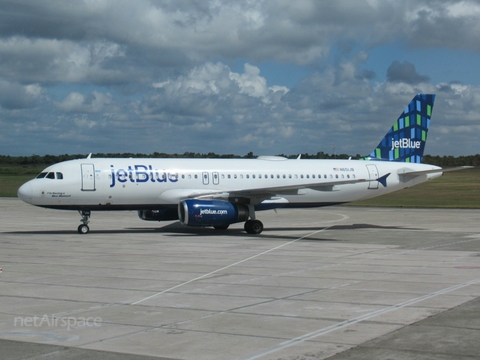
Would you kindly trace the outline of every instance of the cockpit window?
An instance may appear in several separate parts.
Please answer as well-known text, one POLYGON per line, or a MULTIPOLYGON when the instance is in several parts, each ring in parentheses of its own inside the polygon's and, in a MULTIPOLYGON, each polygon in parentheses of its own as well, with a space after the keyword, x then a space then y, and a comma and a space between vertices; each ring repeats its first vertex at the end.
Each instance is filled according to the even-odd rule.
POLYGON ((63 173, 59 172, 42 172, 35 178, 37 179, 41 179, 45 178, 50 179, 56 179, 60 180, 63 179, 63 173))

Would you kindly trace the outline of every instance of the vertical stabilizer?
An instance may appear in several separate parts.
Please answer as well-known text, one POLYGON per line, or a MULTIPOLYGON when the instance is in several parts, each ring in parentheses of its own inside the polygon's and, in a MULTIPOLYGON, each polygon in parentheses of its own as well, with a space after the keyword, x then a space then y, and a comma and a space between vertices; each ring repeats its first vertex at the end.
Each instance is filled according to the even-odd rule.
POLYGON ((376 148, 369 156, 370 160, 396 161, 401 162, 421 163, 422 160, 434 102, 435 98, 435 94, 418 94, 412 100, 376 148))

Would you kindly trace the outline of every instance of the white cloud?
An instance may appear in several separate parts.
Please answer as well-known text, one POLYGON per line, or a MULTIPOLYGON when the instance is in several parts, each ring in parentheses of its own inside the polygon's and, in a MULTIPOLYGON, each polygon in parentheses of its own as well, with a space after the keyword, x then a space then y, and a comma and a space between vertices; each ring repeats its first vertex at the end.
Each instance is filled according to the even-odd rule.
POLYGON ((196 0, 137 1, 121 0, 81 1, 69 3, 48 0, 40 2, 12 2, 0 5, 0 92, 0 117, 3 149, 40 153, 44 145, 38 140, 58 146, 57 152, 71 152, 71 148, 100 146, 98 127, 108 126, 111 139, 108 151, 195 151, 206 148, 210 151, 241 154, 250 151, 266 154, 330 151, 334 142, 338 152, 368 153, 416 92, 434 92, 438 93, 432 125, 433 138, 441 139, 428 145, 428 151, 443 153, 471 151, 465 145, 476 143, 474 129, 480 121, 477 111, 480 101, 477 66, 463 66, 468 80, 461 82, 452 75, 454 64, 436 70, 437 58, 427 51, 433 47, 451 50, 453 64, 457 49, 466 49, 474 60, 480 53, 478 16, 480 12, 478 1, 344 0, 325 2, 310 0, 240 1, 196 0), (394 54, 379 52, 378 57, 388 58, 388 64, 366 66, 369 56, 384 45, 394 54), (422 67, 408 57, 411 49, 422 49, 432 65, 422 67), (24 145, 18 144, 17 129, 25 129, 24 145), (297 72, 295 85, 286 85, 290 74, 297 72), (447 139, 443 129, 455 129, 451 139, 447 139), (443 76, 437 85, 433 79, 435 71, 443 76), (64 128, 74 124, 74 130, 64 128), (238 71, 238 64, 246 64, 238 71), (127 144, 122 140, 133 139, 127 144))
POLYGON ((248 64, 244 64, 244 72, 245 73, 241 74, 230 72, 229 76, 240 88, 240 93, 246 94, 250 96, 257 97, 261 98, 267 95, 268 91, 266 83, 266 79, 260 76, 260 70, 258 67, 248 64))
POLYGON ((62 110, 68 113, 73 112, 96 113, 100 113, 112 110, 111 107, 115 107, 112 96, 108 93, 107 94, 101 93, 97 91, 93 91, 92 93, 87 95, 76 92, 71 93, 61 102, 56 103, 56 106, 62 110))
POLYGON ((43 92, 42 87, 38 84, 21 85, 20 83, 7 81, 0 78, 0 93, 2 94, 0 97, 0 107, 13 110, 16 109, 23 109, 30 108, 34 106, 36 100, 39 99, 43 92))
POLYGON ((255 98, 259 98, 266 102, 271 102, 271 95, 277 93, 281 95, 287 94, 289 90, 286 86, 275 85, 268 88, 266 79, 260 75, 260 69, 247 63, 244 66, 244 73, 237 73, 233 72, 225 65, 221 63, 205 63, 204 65, 198 66, 192 70, 185 76, 179 76, 178 78, 152 84, 153 88, 163 89, 167 98, 176 97, 184 97, 196 94, 201 94, 205 96, 217 95, 221 97, 230 96, 234 96, 236 91, 239 94, 244 94, 255 98))

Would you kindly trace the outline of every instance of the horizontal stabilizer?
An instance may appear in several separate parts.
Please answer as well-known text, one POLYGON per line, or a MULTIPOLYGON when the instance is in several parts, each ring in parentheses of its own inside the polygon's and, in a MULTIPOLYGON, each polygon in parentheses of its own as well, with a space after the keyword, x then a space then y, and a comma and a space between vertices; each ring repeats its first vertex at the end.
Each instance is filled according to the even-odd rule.
POLYGON ((402 175, 417 176, 430 174, 439 173, 443 173, 453 171, 462 170, 466 169, 473 168, 473 166, 459 166, 461 167, 443 168, 437 167, 433 169, 419 171, 408 168, 403 168, 398 170, 397 173, 398 175, 402 175))

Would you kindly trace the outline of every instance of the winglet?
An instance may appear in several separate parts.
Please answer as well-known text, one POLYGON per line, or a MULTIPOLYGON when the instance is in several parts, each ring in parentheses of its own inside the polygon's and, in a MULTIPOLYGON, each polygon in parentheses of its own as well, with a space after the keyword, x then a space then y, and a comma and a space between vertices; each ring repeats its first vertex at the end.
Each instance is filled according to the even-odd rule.
POLYGON ((383 187, 387 187, 387 181, 386 181, 389 176, 392 173, 386 173, 388 174, 384 175, 381 177, 375 180, 378 181, 381 185, 382 183, 383 187))

